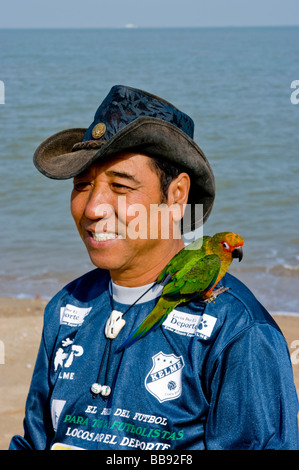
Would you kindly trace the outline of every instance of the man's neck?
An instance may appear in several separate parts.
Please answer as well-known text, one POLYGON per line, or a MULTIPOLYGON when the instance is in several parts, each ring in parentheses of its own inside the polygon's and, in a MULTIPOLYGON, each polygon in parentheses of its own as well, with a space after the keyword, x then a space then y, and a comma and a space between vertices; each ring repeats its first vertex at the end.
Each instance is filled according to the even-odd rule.
POLYGON ((168 263, 180 250, 184 248, 184 244, 183 239, 179 239, 174 241, 175 243, 172 244, 170 249, 162 252, 156 262, 152 258, 147 259, 145 263, 138 263, 134 270, 128 271, 110 271, 110 275, 113 282, 118 285, 126 287, 135 287, 144 286, 149 284, 155 282, 157 278, 163 269, 168 263))

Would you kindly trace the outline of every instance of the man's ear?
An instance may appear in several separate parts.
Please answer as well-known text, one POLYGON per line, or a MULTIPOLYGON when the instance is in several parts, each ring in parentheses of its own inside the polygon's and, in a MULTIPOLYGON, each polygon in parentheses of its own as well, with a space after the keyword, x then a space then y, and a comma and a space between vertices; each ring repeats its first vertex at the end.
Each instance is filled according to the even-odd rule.
POLYGON ((169 206, 173 205, 177 205, 181 208, 178 214, 177 210, 174 214, 174 218, 178 221, 182 219, 184 214, 184 206, 188 201, 189 192, 190 188, 190 178, 188 174, 183 172, 179 174, 179 176, 172 181, 169 186, 168 193, 168 198, 167 203, 169 206), (177 214, 175 217, 175 213, 177 214))
POLYGON ((190 187, 190 176, 186 173, 180 173, 177 178, 173 179, 169 186, 168 191, 168 204, 187 204, 190 187))

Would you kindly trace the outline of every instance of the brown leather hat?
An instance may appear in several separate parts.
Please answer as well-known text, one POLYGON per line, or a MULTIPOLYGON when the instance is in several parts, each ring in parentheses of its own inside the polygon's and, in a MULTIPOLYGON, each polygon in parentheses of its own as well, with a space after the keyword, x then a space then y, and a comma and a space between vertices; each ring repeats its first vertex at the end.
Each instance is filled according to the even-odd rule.
POLYGON ((194 125, 192 119, 168 102, 144 91, 124 86, 114 86, 96 112, 93 122, 88 129, 82 128, 77 128, 61 131, 46 139, 37 149, 34 155, 34 163, 38 170, 46 176, 55 179, 69 179, 79 174, 95 161, 101 158, 108 158, 120 152, 127 151, 136 151, 151 156, 167 160, 182 167, 191 177, 191 187, 188 201, 188 205, 203 204, 203 217, 196 216, 191 225, 184 227, 185 233, 196 228, 206 221, 211 211, 215 195, 215 185, 213 172, 203 152, 193 140, 194 125))

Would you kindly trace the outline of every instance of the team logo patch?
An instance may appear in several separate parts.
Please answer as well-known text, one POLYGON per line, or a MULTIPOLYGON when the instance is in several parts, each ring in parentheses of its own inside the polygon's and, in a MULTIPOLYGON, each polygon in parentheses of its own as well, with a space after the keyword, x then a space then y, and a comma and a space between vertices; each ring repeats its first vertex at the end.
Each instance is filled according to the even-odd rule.
POLYGON ((165 354, 160 351, 159 353, 152 357, 153 365, 145 379, 145 386, 148 392, 152 394, 160 403, 166 401, 178 398, 182 392, 182 370, 184 366, 184 361, 182 356, 177 357, 173 354, 165 354))
POLYGON ((61 307, 60 312, 60 323, 64 325, 67 325, 75 327, 76 326, 81 326, 84 321, 85 317, 88 315, 92 308, 93 307, 86 308, 82 308, 68 304, 64 307, 61 307))
POLYGON ((167 317, 163 323, 163 327, 169 330, 182 335, 192 337, 197 336, 203 339, 206 339, 210 337, 214 328, 217 319, 207 314, 200 315, 196 315, 180 311, 174 309, 167 317))

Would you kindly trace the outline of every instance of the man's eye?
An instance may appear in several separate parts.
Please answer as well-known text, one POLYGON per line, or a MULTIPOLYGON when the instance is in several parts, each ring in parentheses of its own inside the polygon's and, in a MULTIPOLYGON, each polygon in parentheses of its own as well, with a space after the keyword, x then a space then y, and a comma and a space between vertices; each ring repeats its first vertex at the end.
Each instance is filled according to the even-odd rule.
POLYGON ((117 191, 127 191, 132 189, 131 187, 118 183, 112 183, 111 187, 117 191))
POLYGON ((79 192, 86 191, 89 189, 90 185, 90 183, 88 182, 76 182, 78 183, 74 183, 74 189, 79 192))

